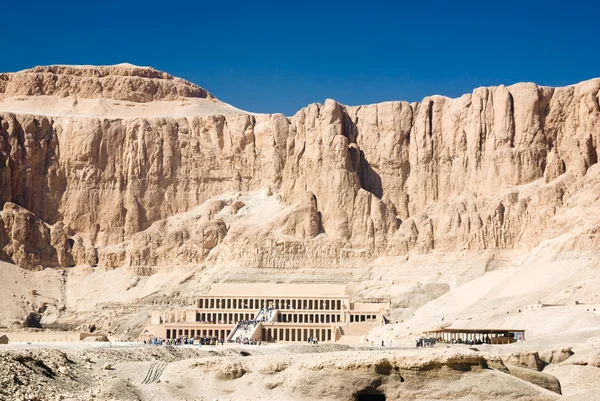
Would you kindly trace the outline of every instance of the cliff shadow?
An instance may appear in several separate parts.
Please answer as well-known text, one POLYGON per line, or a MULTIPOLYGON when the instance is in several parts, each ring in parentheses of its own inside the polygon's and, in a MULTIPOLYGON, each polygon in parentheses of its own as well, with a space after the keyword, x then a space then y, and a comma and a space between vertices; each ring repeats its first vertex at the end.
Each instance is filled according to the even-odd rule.
POLYGON ((363 151, 361 149, 360 154, 360 159, 358 173, 360 182, 362 187, 366 190, 373 194, 380 199, 383 197, 383 193, 382 180, 380 176, 371 166, 365 156, 363 151))
MULTIPOLYGON (((361 187, 367 191, 373 194, 380 199, 383 197, 383 191, 382 180, 379 174, 371 165, 367 159, 365 153, 356 146, 356 148, 350 148, 349 151, 353 167, 358 175, 361 187)), ((348 143, 351 144, 357 145, 357 139, 360 133, 355 123, 345 110, 342 112, 342 134, 348 138, 348 143)))

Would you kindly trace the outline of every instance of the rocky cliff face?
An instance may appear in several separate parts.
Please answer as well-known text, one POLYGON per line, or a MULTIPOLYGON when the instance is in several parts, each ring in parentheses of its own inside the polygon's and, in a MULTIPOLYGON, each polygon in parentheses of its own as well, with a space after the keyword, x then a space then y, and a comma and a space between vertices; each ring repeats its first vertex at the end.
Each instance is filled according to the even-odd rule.
MULTIPOLYGON (((237 114, 205 117, 108 119, 101 116, 79 117, 0 113, 0 205, 4 206, 0 223, 0 254, 24 267, 65 266, 82 263, 115 266, 160 266, 172 252, 178 252, 177 264, 198 263, 204 260, 235 260, 253 266, 345 265, 383 255, 399 255, 414 252, 509 249, 533 247, 541 241, 569 235, 565 248, 600 247, 595 235, 600 224, 597 194, 600 187, 600 173, 596 167, 600 142, 600 78, 561 88, 550 88, 527 84, 482 88, 456 99, 434 96, 417 103, 393 102, 349 108, 331 100, 304 108, 293 116, 237 114), (234 230, 221 218, 225 210, 229 216, 233 201, 207 207, 201 216, 188 220, 186 213, 210 199, 231 191, 245 193, 269 187, 281 200, 282 211, 264 213, 261 229, 234 230), (163 246, 168 219, 181 214, 183 220, 162 258, 153 257, 152 249, 163 246), (210 246, 193 245, 187 238, 197 238, 203 233, 210 246), (187 252, 176 251, 185 242, 187 252)), ((0 92, 5 96, 104 97, 138 102, 212 96, 201 88, 155 70, 124 65, 111 67, 39 67, 19 73, 0 75, 0 92)))

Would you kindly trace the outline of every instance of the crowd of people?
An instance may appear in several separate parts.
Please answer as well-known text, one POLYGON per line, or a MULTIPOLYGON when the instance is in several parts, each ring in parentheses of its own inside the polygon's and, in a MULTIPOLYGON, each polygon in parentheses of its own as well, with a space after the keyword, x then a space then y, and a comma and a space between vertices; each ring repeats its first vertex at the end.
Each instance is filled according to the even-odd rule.
POLYGON ((457 344, 474 345, 491 344, 491 338, 488 336, 482 339, 470 340, 463 340, 462 338, 446 340, 440 337, 436 338, 421 338, 416 341, 416 347, 429 347, 433 346, 437 343, 446 344, 457 344))
MULTIPOLYGON (((258 315, 257 319, 244 320, 238 321, 237 324, 239 328, 247 333, 250 328, 254 329, 259 324, 270 320, 272 316, 274 310, 273 306, 268 308, 261 308, 258 315)), ((241 343, 246 344, 253 340, 248 339, 247 337, 243 337, 242 335, 238 335, 234 341, 237 343, 241 343)))
POLYGON ((247 337, 243 337, 239 336, 235 339, 235 343, 237 344, 248 345, 260 345, 263 343, 259 340, 251 339, 247 337))
POLYGON ((206 336, 204 337, 197 337, 193 338, 183 337, 178 337, 174 339, 152 338, 148 340, 144 340, 144 344, 156 346, 169 345, 191 345, 195 344, 200 345, 224 345, 226 339, 222 338, 220 339, 215 336, 206 336))
POLYGON ((165 340, 161 338, 152 338, 148 340, 144 340, 144 344, 159 346, 164 344, 165 340))
POLYGON ((484 339, 468 340, 463 340, 462 338, 447 340, 442 339, 444 338, 439 337, 435 340, 439 343, 450 344, 459 344, 474 345, 491 344, 491 339, 488 335, 484 339))
POLYGON ((416 346, 417 348, 422 347, 431 347, 435 345, 436 343, 436 339, 434 338, 421 338, 416 341, 416 346))
POLYGON ((238 322, 238 327, 247 332, 251 325, 254 329, 259 323, 264 321, 264 318, 258 320, 254 319, 250 320, 243 320, 238 322))
POLYGON ((262 315, 261 321, 265 321, 270 319, 272 317, 273 311, 276 309, 274 307, 270 307, 266 308, 261 308, 259 311, 258 317, 262 315))

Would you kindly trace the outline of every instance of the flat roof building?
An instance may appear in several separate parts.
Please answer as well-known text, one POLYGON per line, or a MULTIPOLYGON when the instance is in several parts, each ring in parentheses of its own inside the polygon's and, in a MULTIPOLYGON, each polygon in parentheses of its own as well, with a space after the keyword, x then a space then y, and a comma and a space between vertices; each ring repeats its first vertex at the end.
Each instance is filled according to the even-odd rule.
POLYGON ((434 338, 439 342, 477 343, 483 343, 488 342, 492 344, 509 344, 521 340, 525 340, 525 330, 521 329, 499 329, 477 328, 454 328, 446 327, 425 331, 424 335, 434 338))

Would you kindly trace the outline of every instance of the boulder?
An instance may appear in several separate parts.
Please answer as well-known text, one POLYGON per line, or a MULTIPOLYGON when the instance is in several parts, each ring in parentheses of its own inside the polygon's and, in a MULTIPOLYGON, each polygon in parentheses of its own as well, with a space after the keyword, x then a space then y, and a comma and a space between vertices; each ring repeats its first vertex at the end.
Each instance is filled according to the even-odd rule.
POLYGON ((561 394, 561 386, 559 380, 555 377, 549 374, 526 368, 523 367, 506 364, 507 369, 509 374, 514 376, 520 379, 524 380, 558 394, 561 394))

